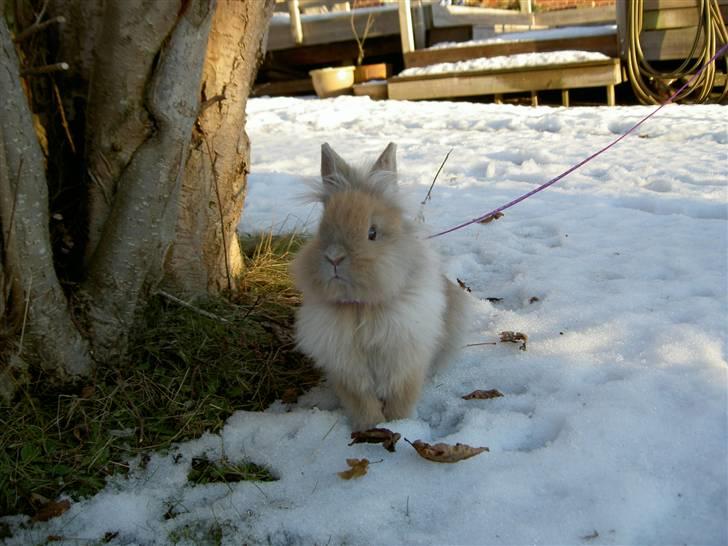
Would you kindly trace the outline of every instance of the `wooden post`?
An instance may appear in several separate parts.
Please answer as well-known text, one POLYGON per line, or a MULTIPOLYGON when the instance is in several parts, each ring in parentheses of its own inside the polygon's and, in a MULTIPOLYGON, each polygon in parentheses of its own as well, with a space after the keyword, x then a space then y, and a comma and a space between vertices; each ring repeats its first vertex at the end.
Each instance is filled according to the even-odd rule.
POLYGON ((299 45, 303 43, 303 32, 300 14, 299 0, 288 0, 288 6, 290 18, 290 24, 292 36, 295 44, 299 45))
POLYGON ((615 93, 615 86, 613 85, 608 85, 607 88, 607 104, 610 106, 615 106, 616 102, 615 93))
POLYGON ((538 106, 538 98, 537 91, 531 91, 531 105, 534 107, 538 106))
POLYGON ((569 90, 564 88, 561 92, 562 101, 562 105, 565 107, 569 107, 569 90))
POLYGON ((496 93, 494 96, 494 102, 497 104, 502 104, 503 102, 503 95, 499 93, 496 93))
POLYGON ((411 10, 411 0, 399 0, 399 21, 402 49, 403 54, 411 52, 415 50, 412 15, 411 10))

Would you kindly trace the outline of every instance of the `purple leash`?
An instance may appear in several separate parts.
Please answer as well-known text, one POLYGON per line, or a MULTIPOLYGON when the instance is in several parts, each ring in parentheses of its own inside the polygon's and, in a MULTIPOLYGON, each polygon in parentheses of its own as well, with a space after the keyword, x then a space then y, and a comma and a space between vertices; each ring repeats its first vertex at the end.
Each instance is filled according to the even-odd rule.
POLYGON ((497 214, 521 202, 535 194, 551 186, 617 144, 645 122, 660 111, 665 106, 671 103, 682 91, 693 83, 707 67, 725 52, 728 50, 728 44, 724 44, 713 56, 708 62, 704 65, 682 86, 652 112, 643 118, 619 137, 604 147, 568 169, 559 175, 531 191, 483 215, 428 237, 433 238, 442 236, 476 223, 480 222, 493 217, 497 214))

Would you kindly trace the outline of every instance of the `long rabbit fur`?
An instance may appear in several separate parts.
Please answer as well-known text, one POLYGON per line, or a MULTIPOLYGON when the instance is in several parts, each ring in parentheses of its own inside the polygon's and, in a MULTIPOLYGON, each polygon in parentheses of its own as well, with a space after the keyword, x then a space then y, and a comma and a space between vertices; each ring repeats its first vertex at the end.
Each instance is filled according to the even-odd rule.
POLYGON ((300 349, 314 359, 332 384, 350 418, 353 430, 370 428, 380 422, 403 418, 411 414, 428 374, 442 366, 461 345, 468 318, 468 296, 443 275, 439 257, 422 233, 421 224, 407 218, 398 193, 396 166, 396 145, 391 142, 370 169, 351 167, 327 144, 322 145, 321 182, 314 195, 325 205, 318 232, 299 252, 292 265, 293 278, 304 297, 296 318, 296 340, 300 349))

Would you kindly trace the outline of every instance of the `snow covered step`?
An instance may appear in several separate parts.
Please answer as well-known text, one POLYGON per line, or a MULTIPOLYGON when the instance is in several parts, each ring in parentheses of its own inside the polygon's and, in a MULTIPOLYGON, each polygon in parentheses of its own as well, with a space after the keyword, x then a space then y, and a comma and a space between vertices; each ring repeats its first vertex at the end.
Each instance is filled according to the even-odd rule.
POLYGON ((564 90, 589 87, 607 87, 607 103, 614 106, 614 86, 622 81, 619 59, 604 58, 579 61, 567 61, 554 64, 538 64, 531 66, 508 66, 480 69, 474 64, 472 70, 464 69, 456 63, 444 63, 451 66, 438 67, 438 65, 408 70, 389 80, 388 89, 390 99, 412 100, 462 97, 520 92, 536 92, 544 90, 559 89, 564 90))

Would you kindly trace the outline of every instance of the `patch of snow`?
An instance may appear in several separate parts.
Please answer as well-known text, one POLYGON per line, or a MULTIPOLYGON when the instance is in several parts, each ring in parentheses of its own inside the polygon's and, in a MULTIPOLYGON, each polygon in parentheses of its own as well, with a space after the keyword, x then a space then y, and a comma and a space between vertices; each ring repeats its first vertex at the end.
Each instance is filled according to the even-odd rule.
MULTIPOLYGON (((208 434, 152 456, 146 467, 136 462, 127 476, 113 476, 104 490, 47 523, 32 524, 22 517, 3 517, 15 533, 6 545, 38 544, 53 534, 78 542, 100 543, 106 533, 117 533, 109 544, 205 544, 214 528, 224 544, 494 544, 725 545, 728 541, 727 323, 728 309, 728 150, 726 106, 669 106, 621 143, 549 189, 512 208, 498 222, 473 226, 434 241, 446 260, 447 274, 471 287, 477 310, 468 341, 496 341, 501 330, 515 330, 529 334, 527 352, 510 343, 468 348, 427 386, 412 418, 385 424, 408 439, 487 446, 491 451, 456 464, 443 465, 423 460, 402 440, 393 454, 376 445, 348 445, 350 428, 330 388, 322 384, 290 407, 278 402, 265 413, 237 412, 218 435, 208 434), (193 485, 186 480, 193 456, 266 464, 279 478, 276 482, 193 485), (346 482, 336 475, 351 457, 371 460, 367 476, 346 482), (474 389, 500 389, 503 398, 465 401, 460 397, 474 389)), ((459 102, 400 102, 343 97, 326 100, 279 98, 249 100, 247 129, 252 141, 252 169, 241 230, 314 230, 320 209, 300 199, 306 181, 319 175, 320 143, 329 142, 345 159, 374 159, 391 140, 398 143, 401 193, 416 209, 447 151, 454 149, 422 213, 433 232, 473 218, 534 188, 604 146, 654 108, 650 107, 538 108, 459 102)))
POLYGON ((507 43, 513 43, 527 41, 536 41, 577 38, 595 36, 612 35, 617 33, 617 25, 595 25, 593 26, 575 26, 535 30, 519 32, 502 33, 496 36, 484 39, 459 42, 442 42, 427 48, 428 50, 445 49, 507 43))
POLYGON ((465 72, 510 69, 579 63, 591 61, 596 61, 609 59, 609 57, 599 52, 594 52, 571 50, 561 50, 563 51, 528 53, 491 57, 483 57, 454 62, 439 63, 422 67, 413 67, 404 70, 397 75, 402 77, 465 72))

